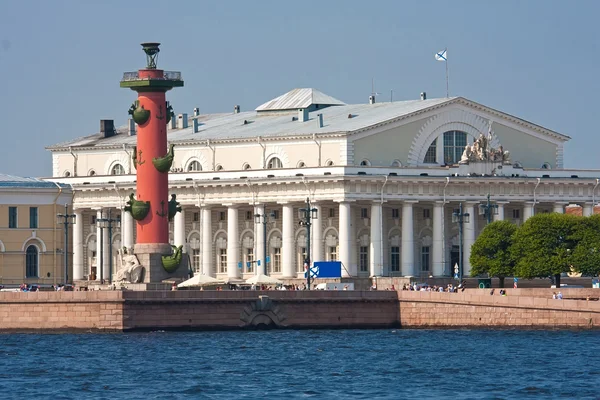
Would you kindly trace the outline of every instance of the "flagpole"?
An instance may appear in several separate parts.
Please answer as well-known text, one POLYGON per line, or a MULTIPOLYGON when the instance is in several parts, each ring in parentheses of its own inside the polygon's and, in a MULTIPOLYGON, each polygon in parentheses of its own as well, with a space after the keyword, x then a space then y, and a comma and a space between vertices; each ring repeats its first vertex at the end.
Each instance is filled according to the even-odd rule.
MULTIPOLYGON (((448 69, 448 65, 447 56, 446 57, 445 61, 446 73, 446 78, 447 94, 447 98, 449 98, 449 80, 448 69)), ((446 54, 447 55, 447 47, 445 50, 446 54)))

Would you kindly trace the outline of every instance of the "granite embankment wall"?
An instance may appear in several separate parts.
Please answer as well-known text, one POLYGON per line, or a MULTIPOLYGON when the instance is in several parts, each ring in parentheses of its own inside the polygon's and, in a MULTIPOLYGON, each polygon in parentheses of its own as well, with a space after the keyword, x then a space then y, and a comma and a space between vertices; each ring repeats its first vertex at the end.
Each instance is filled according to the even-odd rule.
MULTIPOLYGON (((487 290, 483 293, 473 290, 460 293, 446 293, 399 291, 398 296, 400 304, 400 322, 402 327, 418 328, 431 327, 508 327, 551 328, 600 328, 600 301, 577 300, 571 299, 556 300, 551 298, 552 291, 542 297, 543 293, 535 293, 536 296, 525 296, 525 289, 515 289, 506 296, 489 295, 487 290), (517 290, 521 290, 521 295, 515 295, 517 290)), ((582 289, 569 289, 569 295, 580 299, 584 293, 579 294, 573 291, 582 289)))
POLYGON ((461 293, 447 293, 396 291, 191 291, 117 291, 0 293, 0 331, 56 330, 117 331, 167 329, 249 329, 265 327, 294 328, 379 328, 402 326, 406 328, 433 327, 529 327, 552 328, 557 327, 596 328, 600 326, 600 301, 572 300, 554 300, 550 298, 527 296, 523 292, 518 296, 510 292, 508 296, 489 295, 488 291, 467 290, 461 293))

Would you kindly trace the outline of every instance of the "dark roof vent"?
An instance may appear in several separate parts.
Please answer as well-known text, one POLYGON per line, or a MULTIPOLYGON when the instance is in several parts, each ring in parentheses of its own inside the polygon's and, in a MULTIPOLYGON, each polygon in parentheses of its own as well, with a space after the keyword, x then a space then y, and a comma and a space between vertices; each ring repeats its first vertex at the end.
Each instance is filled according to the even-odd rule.
POLYGON ((547 174, 542 175, 542 178, 549 178, 551 177, 547 174))
POLYGON ((218 180, 221 178, 219 177, 213 177, 213 180, 218 180))
POLYGON ((368 174, 364 171, 358 171, 358 173, 356 174, 360 175, 364 175, 368 174))
POLYGON ((578 175, 571 175, 571 178, 578 178, 578 175))
POLYGON ((274 175, 270 174, 266 176, 269 178, 273 178, 276 176, 274 175))
POLYGON ((397 176, 397 173, 393 172, 392 172, 387 175, 391 176, 397 176))
POLYGON ((247 125, 248 123, 247 119, 246 121, 245 119, 243 122, 244 125, 247 125))
POLYGON ((116 133, 114 127, 114 120, 100 120, 100 132, 104 138, 107 138, 115 135, 116 133))
POLYGON ((348 114, 348 119, 354 118, 353 117, 353 115, 352 114, 348 114))
POLYGON ((301 177, 305 175, 301 173, 297 173, 296 176, 301 177))
POLYGON ((240 176, 239 180, 240 179, 247 179, 247 176, 240 176))
POLYGON ((188 181, 192 181, 194 179, 192 178, 187 178, 184 180, 188 181))
POLYGON ((108 181, 109 184, 114 184, 117 182, 113 181, 108 181))
POLYGON ((428 173, 421 173, 420 176, 428 176, 428 173))
POLYGON ((324 175, 331 175, 331 172, 324 172, 324 175))

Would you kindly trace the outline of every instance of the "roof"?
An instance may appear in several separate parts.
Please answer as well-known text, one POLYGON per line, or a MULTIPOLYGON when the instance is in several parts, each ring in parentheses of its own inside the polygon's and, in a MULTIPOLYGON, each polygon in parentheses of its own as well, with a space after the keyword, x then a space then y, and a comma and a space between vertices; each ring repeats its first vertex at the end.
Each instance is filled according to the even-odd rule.
POLYGON ((256 111, 269 111, 292 110, 303 109, 308 108, 312 105, 346 105, 343 102, 328 95, 327 95, 316 89, 310 88, 296 88, 282 95, 263 104, 256 108, 256 111))
MULTIPOLYGON (((0 187, 3 188, 52 188, 56 189, 57 188, 56 184, 36 178, 28 177, 22 177, 4 174, 0 174, 0 187)), ((58 184, 63 188, 70 188, 70 186, 65 184, 58 184)))
MULTIPOLYGON (((189 127, 182 129, 168 129, 167 138, 170 143, 188 143, 192 142, 253 140, 257 138, 302 137, 316 135, 343 135, 356 133, 428 111, 447 104, 458 103, 486 111, 560 139, 566 141, 569 137, 461 97, 439 98, 366 104, 345 104, 314 89, 295 89, 260 106, 254 111, 218 114, 210 114, 190 117, 188 121, 197 120, 199 124, 198 131, 194 132, 193 123, 189 123, 189 127), (309 119, 304 122, 300 121, 295 113, 267 112, 262 111, 290 110, 316 104, 315 100, 324 103, 340 103, 334 107, 323 107, 309 112, 309 119), (318 126, 318 113, 323 115, 323 127, 318 126)), ((137 137, 128 135, 127 126, 122 126, 116 129, 116 135, 106 138, 100 133, 79 138, 47 147, 50 150, 64 150, 70 147, 97 148, 113 148, 125 145, 132 146, 136 145, 137 137)))

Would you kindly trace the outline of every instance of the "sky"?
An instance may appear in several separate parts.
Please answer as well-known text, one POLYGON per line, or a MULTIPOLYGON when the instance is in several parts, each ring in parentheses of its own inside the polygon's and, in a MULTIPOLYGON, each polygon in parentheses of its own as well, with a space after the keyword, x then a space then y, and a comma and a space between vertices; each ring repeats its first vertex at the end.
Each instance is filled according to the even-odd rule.
POLYGON ((271 0, 156 1, 84 0, 0 0, 0 138, 0 173, 44 177, 52 174, 51 153, 44 147, 98 132, 100 119, 113 119, 118 126, 126 123, 135 92, 118 87, 123 71, 134 71, 146 65, 140 43, 154 41, 162 43, 157 65, 164 70, 181 71, 186 85, 166 93, 176 113, 191 113, 195 106, 203 113, 230 112, 237 103, 245 112, 296 87, 312 87, 348 103, 367 103, 374 82, 379 101, 400 100, 418 99, 420 92, 427 92, 427 98, 446 97, 445 64, 434 59, 435 53, 447 47, 450 96, 461 96, 572 137, 565 147, 565 168, 600 169, 598 127, 600 51, 597 16, 600 12, 600 1, 508 0, 401 0, 315 0, 293 1, 271 0))

